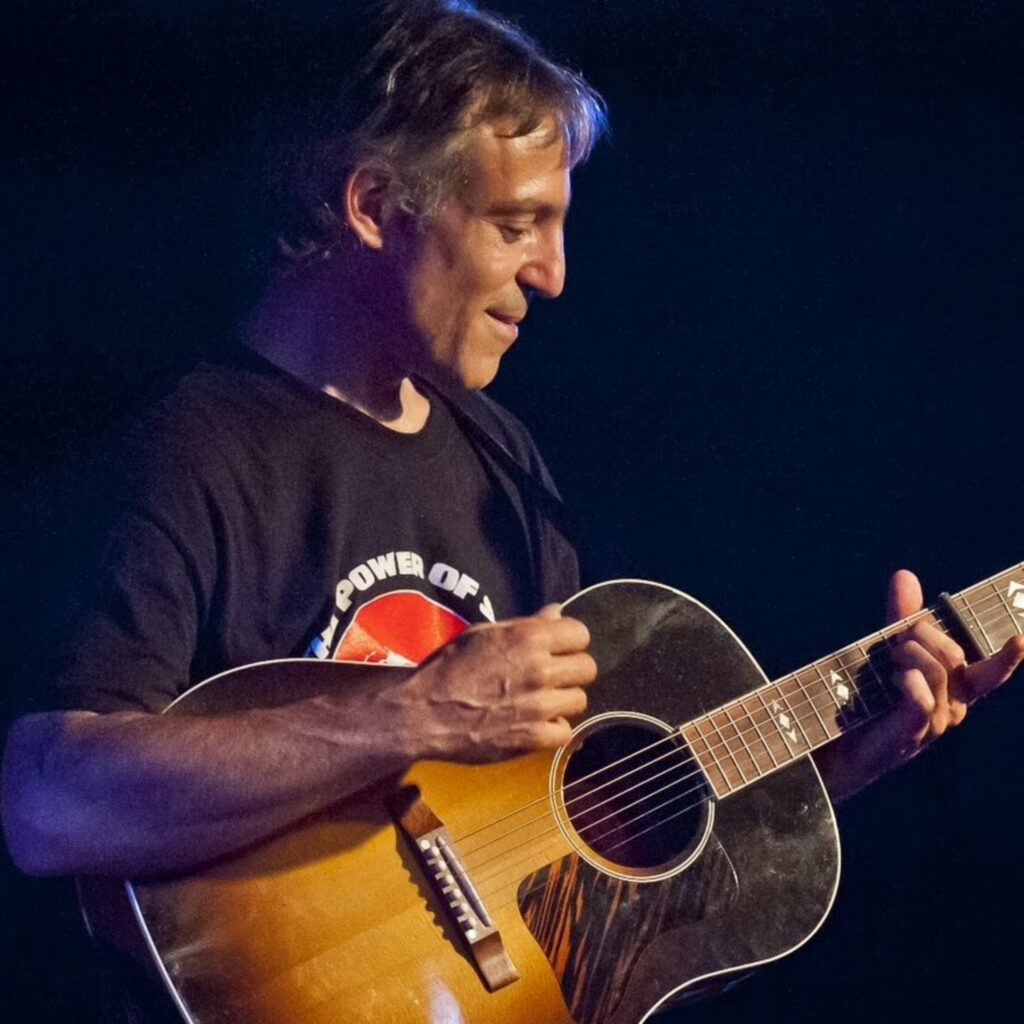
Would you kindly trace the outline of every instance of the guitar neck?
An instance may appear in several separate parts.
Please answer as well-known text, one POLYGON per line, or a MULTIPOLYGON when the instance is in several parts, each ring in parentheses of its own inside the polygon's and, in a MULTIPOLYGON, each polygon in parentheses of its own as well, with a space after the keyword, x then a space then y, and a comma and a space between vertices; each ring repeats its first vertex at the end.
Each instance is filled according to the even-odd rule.
POLYGON ((926 620, 957 640, 972 659, 994 653, 1013 635, 1024 633, 1024 562, 954 595, 943 595, 939 603, 887 627, 681 726, 681 731, 719 798, 745 787, 885 712, 899 699, 889 682, 890 650, 894 640, 915 623, 926 620))

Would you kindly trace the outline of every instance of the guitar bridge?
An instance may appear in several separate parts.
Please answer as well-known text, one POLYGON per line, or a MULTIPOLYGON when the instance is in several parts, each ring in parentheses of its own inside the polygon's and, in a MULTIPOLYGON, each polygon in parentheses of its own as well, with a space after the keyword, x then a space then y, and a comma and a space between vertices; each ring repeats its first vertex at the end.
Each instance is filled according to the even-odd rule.
POLYGON ((518 980, 518 971, 504 947, 501 936, 461 861, 450 833, 422 797, 417 787, 408 787, 399 794, 398 823, 414 849, 429 884, 444 908, 451 925, 461 936, 488 990, 493 992, 518 980))

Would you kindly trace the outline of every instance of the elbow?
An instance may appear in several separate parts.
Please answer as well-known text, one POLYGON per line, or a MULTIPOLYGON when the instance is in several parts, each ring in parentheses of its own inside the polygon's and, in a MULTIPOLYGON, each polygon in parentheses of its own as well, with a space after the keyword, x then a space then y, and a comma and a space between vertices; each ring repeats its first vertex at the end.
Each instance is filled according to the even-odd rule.
POLYGON ((50 715, 33 715, 17 720, 10 729, 5 746, 0 781, 0 817, 7 848, 12 861, 19 870, 31 876, 57 876, 73 873, 61 838, 64 834, 56 794, 51 791, 40 767, 44 762, 47 738, 53 734, 53 728, 46 722, 50 715))

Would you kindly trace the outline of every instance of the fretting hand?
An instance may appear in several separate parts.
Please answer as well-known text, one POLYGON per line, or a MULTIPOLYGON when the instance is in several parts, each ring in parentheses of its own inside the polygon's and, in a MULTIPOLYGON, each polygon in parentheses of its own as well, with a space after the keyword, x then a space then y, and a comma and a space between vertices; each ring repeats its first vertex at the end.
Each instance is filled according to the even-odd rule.
MULTIPOLYGON (((825 748, 815 757, 831 794, 836 801, 853 794, 878 777, 915 756, 950 727, 959 725, 966 717, 970 704, 1008 680, 1024 659, 1024 636, 1013 636, 998 653, 968 665, 963 648, 934 625, 920 620, 900 636, 892 646, 893 682, 902 695, 895 708, 825 748)), ((887 621, 894 624, 923 608, 922 590, 915 574, 901 569, 890 579, 887 606, 887 621)))

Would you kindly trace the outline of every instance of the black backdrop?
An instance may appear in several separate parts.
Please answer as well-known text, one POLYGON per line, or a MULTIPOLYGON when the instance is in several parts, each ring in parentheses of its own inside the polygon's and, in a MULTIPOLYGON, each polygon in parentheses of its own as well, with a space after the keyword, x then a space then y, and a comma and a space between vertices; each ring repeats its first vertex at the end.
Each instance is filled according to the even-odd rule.
MULTIPOLYGON (((615 134, 577 176, 565 297, 536 305, 493 393, 525 418, 597 543, 620 549, 647 574, 698 595, 732 624, 773 676, 876 628, 887 574, 901 564, 917 568, 929 590, 958 589, 1023 557, 1018 526, 1024 513, 1020 166, 1024 150, 1021 23, 1013 2, 649 2, 494 2, 588 76, 608 99, 615 134)), ((352 21, 349 4, 307 1, 248 3, 14 4, 5 29, 12 84, 4 117, 5 338, 2 403, 5 605, 10 660, 5 707, 33 688, 33 666, 64 598, 66 554, 54 537, 78 512, 53 486, 119 416, 157 391, 226 327, 232 292, 234 181, 246 117, 274 88, 317 69, 309 54, 352 21)), ((1021 1019, 1019 792, 1023 773, 1014 751, 1024 708, 1018 680, 933 751, 843 809, 844 879, 832 918, 809 946, 713 1003, 679 1016, 690 1021, 921 1019, 1021 1019)), ((23 881, 4 868, 5 1020, 91 1021, 89 978, 78 969, 77 925, 59 884, 23 881)))

